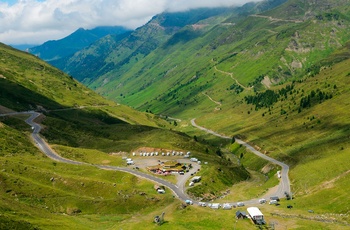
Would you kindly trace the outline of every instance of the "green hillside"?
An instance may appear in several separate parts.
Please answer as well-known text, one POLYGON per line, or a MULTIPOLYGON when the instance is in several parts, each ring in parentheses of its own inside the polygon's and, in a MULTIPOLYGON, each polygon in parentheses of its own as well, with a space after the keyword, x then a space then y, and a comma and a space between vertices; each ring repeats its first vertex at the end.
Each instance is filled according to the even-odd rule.
MULTIPOLYGON (((319 68, 318 63, 331 53, 344 45, 350 38, 348 31, 349 21, 347 8, 336 5, 327 11, 323 11, 322 4, 315 6, 310 3, 303 8, 303 15, 296 19, 294 13, 288 9, 288 5, 299 5, 298 1, 289 1, 273 11, 256 15, 251 15, 242 20, 235 18, 230 21, 226 20, 213 28, 204 22, 197 27, 187 26, 177 33, 165 43, 146 57, 133 64, 133 68, 125 72, 123 68, 116 69, 102 76, 89 86, 105 96, 123 104, 127 104, 141 111, 149 110, 153 112, 175 116, 180 116, 195 107, 200 110, 204 105, 206 92, 217 101, 230 98, 235 101, 236 95, 234 88, 249 88, 253 86, 255 90, 262 90, 268 87, 261 83, 264 77, 268 85, 297 79, 306 74, 311 74, 319 68), (222 85, 226 86, 224 91, 222 85), (284 14, 281 18, 279 14, 284 14)), ((346 3, 337 1, 338 5, 346 3)))
POLYGON ((76 52, 88 46, 97 40, 105 36, 110 35, 116 35, 125 33, 129 31, 128 29, 122 27, 116 26, 114 27, 110 26, 103 26, 88 30, 80 28, 68 36, 59 40, 48 41, 41 45, 33 47, 28 49, 28 53, 29 52, 37 56, 46 61, 51 61, 67 57, 72 55, 76 52))
MULTIPOLYGON (((108 101, 63 73, 32 56, 1 45, 0 86, 1 111, 37 109, 43 112, 40 121, 44 127, 42 134, 55 150, 64 157, 92 164, 121 165, 122 161, 111 153, 130 152, 142 147, 187 150, 204 162, 199 173, 204 178, 200 184, 188 189, 190 195, 217 202, 243 201, 262 196, 278 183, 276 173, 280 168, 257 157, 232 140, 224 140, 194 128, 190 122, 195 117, 197 124, 225 135, 239 137, 266 154, 289 165, 293 200, 281 199, 280 206, 259 205, 267 222, 266 226, 255 227, 250 220, 235 220, 235 211, 245 211, 246 207, 229 210, 214 210, 194 205, 185 207, 168 192, 164 196, 154 193, 152 183, 127 174, 100 170, 90 165, 79 166, 57 163, 43 156, 29 139, 30 128, 23 122, 24 116, 1 118, 0 128, 1 144, 0 224, 11 228, 70 229, 276 229, 348 229, 350 222, 348 187, 350 182, 349 144, 350 122, 349 88, 350 74, 350 9, 348 1, 322 0, 312 1, 290 0, 252 3, 228 12, 194 20, 185 13, 165 25, 180 25, 165 37, 156 37, 165 34, 158 28, 164 21, 152 24, 158 17, 129 37, 116 42, 108 37, 76 55, 82 57, 99 56, 98 49, 106 57, 97 72, 91 74, 92 78, 80 78, 91 88, 120 104, 108 101), (161 227, 153 223, 153 217, 165 212, 165 222, 161 227), (114 48, 113 52, 107 52, 107 47, 114 48), (121 104, 126 104, 138 110, 134 110, 121 104)), ((72 63, 84 59, 71 59, 72 63)))
POLYGON ((96 78, 115 69, 119 69, 122 72, 131 68, 139 60, 140 60, 166 41, 183 26, 195 23, 199 21, 217 15, 224 14, 229 10, 226 8, 217 8, 215 9, 197 9, 186 12, 172 13, 165 13, 155 16, 150 22, 130 33, 121 35, 114 35, 103 38, 97 41, 88 47, 77 52, 75 54, 64 59, 52 61, 52 64, 68 73, 78 80, 87 84, 94 82, 96 78))
MULTIPOLYGON (((290 174, 294 201, 283 201, 281 208, 264 207, 270 219, 281 217, 284 221, 279 220, 287 229, 347 229, 349 222, 349 208, 346 204, 350 202, 346 189, 349 184, 349 166, 347 159, 349 155, 349 74, 350 9, 347 1, 320 0, 312 1, 291 0, 271 10, 262 12, 254 12, 252 4, 245 13, 213 17, 190 25, 186 25, 147 55, 140 58, 133 56, 132 67, 125 65, 106 73, 93 82, 88 83, 89 87, 103 95, 122 104, 127 104, 140 111, 146 111, 150 114, 160 114, 181 119, 176 129, 197 137, 200 141, 213 143, 217 141, 190 126, 190 120, 195 118, 198 124, 229 136, 237 135, 265 153, 290 165, 291 169, 290 174), (293 204, 294 210, 286 210, 286 204, 293 204)), ((245 182, 233 185, 227 201, 252 198, 260 195, 273 185, 273 181, 261 184, 262 179, 256 172, 266 168, 266 163, 256 159, 237 145, 230 146, 236 156, 251 173, 251 178, 245 182)), ((197 193, 204 193, 199 186, 190 192, 197 193)), ((232 154, 226 152, 224 157, 232 157, 232 154)), ((279 169, 273 168, 271 173, 279 169)))
MULTIPOLYGON (((1 164, 0 181, 0 214, 0 229, 89 229, 94 228, 107 229, 133 219, 133 216, 148 215, 152 226, 153 212, 159 212, 170 205, 173 209, 177 205, 181 208, 181 203, 169 192, 165 195, 160 195, 153 191, 153 183, 122 172, 100 170, 92 165, 119 166, 124 166, 120 156, 115 156, 111 153, 121 152, 129 153, 139 148, 153 148, 189 151, 209 162, 211 166, 203 168, 203 173, 212 174, 224 161, 226 166, 220 175, 213 176, 217 186, 205 188, 217 197, 233 184, 250 177, 245 169, 215 155, 216 147, 196 140, 186 134, 171 130, 176 126, 154 115, 138 112, 128 107, 106 100, 67 75, 34 56, 0 44, 1 61, 0 66, 0 113, 35 110, 44 114, 36 120, 43 125, 42 135, 56 152, 64 157, 86 163, 91 165, 71 165, 53 161, 42 154, 35 146, 29 136, 31 129, 24 121, 26 115, 0 117, 0 160, 1 164)), ((168 180, 174 181, 174 177, 169 176, 168 180)), ((201 196, 202 192, 195 195, 201 196)))

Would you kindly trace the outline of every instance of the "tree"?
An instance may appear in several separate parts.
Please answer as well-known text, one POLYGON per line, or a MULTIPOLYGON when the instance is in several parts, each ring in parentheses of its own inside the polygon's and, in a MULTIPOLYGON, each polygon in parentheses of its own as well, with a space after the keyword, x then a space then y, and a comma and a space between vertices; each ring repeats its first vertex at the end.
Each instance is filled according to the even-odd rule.
POLYGON ((235 137, 233 136, 231 140, 231 144, 235 143, 235 137))
POLYGON ((222 153, 220 149, 219 148, 216 150, 216 154, 221 157, 222 155, 222 153))

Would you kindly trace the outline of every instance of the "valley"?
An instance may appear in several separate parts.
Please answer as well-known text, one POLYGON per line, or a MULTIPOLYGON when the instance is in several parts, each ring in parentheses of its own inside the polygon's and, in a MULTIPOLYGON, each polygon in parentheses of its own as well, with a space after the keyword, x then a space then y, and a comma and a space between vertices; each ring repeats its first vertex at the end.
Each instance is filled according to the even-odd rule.
MULTIPOLYGON (((30 115, 30 117, 24 121, 32 127, 33 131, 32 136, 34 143, 45 155, 54 160, 58 162, 69 164, 80 165, 85 163, 64 158, 60 156, 50 148, 50 147, 39 135, 40 131, 42 127, 37 123, 33 121, 42 114, 33 111, 31 112, 17 112, 6 114, 0 114, 0 117, 8 116, 21 115, 30 115)), ((201 167, 196 167, 186 174, 182 179, 180 184, 174 185, 166 181, 149 175, 136 170, 136 171, 129 168, 97 165, 90 165, 101 169, 110 170, 115 170, 132 174, 138 177, 144 178, 165 186, 171 190, 178 198, 184 202, 191 199, 184 193, 184 190, 178 188, 185 188, 184 183, 186 183, 190 176, 190 175, 197 171, 201 167)), ((280 165, 282 168, 281 176, 281 180, 276 193, 268 195, 272 196, 283 197, 286 193, 291 194, 288 175, 289 167, 283 163, 275 160, 267 156, 256 150, 251 146, 241 140, 237 139, 237 143, 244 145, 248 150, 252 152, 258 156, 267 160, 274 164, 280 165)), ((226 139, 230 139, 230 137, 223 136, 202 127, 196 126, 194 119, 191 122, 193 126, 212 134, 226 139)), ((258 199, 249 201, 245 201, 244 203, 255 204, 259 204, 258 199)), ((199 202, 194 201, 195 205, 199 202)), ((234 201, 231 202, 233 206, 234 201)))
POLYGON ((350 6, 348 0, 264 0, 240 6, 192 9, 181 12, 164 12, 154 16, 145 24, 134 30, 117 27, 78 30, 66 38, 38 46, 32 54, 19 51, 0 42, 0 229, 262 229, 348 229, 350 225, 350 199, 348 189, 350 185, 350 141, 350 87, 350 6), (255 225, 250 218, 237 219, 237 213, 246 212, 248 207, 258 207, 264 215, 265 225, 255 225), (165 221, 160 225, 154 223, 154 218, 163 214, 165 221), (183 171, 171 170, 172 165, 183 167, 183 171), (271 197, 278 197, 281 201, 269 203, 271 197), (201 177, 197 182, 191 180, 196 176, 201 177), (185 159, 182 153, 190 153, 185 159), (163 171, 165 165, 171 169, 163 171))

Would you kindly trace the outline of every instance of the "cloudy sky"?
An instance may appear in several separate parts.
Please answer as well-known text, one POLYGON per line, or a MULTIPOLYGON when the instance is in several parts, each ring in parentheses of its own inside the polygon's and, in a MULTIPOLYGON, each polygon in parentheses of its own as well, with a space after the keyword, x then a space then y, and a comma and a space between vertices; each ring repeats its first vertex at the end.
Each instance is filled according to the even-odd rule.
POLYGON ((215 7, 224 6, 241 5, 250 0, 0 0, 0 42, 8 44, 40 44, 48 40, 54 40, 62 38, 68 35, 79 28, 91 29, 97 26, 110 25, 119 25, 134 29, 146 23, 152 16, 165 11, 184 11, 190 9, 201 7, 215 7))

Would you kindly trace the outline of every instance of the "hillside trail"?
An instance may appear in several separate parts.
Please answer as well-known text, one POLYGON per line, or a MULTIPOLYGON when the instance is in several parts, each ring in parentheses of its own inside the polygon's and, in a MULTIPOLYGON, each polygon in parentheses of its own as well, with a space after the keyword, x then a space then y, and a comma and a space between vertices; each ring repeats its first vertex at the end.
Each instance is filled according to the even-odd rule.
POLYGON ((216 107, 215 110, 219 110, 222 108, 220 108, 222 105, 222 103, 218 101, 216 101, 212 98, 206 93, 202 92, 202 94, 208 97, 209 99, 210 100, 219 106, 220 107, 216 107))
POLYGON ((247 90, 250 90, 254 87, 247 87, 241 84, 237 79, 233 77, 233 73, 228 72, 221 70, 218 69, 217 66, 214 66, 214 69, 219 72, 230 76, 236 83, 237 84, 243 88, 247 90))
POLYGON ((304 22, 301 20, 285 19, 275 18, 271 16, 268 16, 262 15, 253 14, 249 16, 253 17, 264 18, 265 18, 269 20, 274 22, 274 21, 278 22, 280 21, 287 22, 300 23, 304 22))

